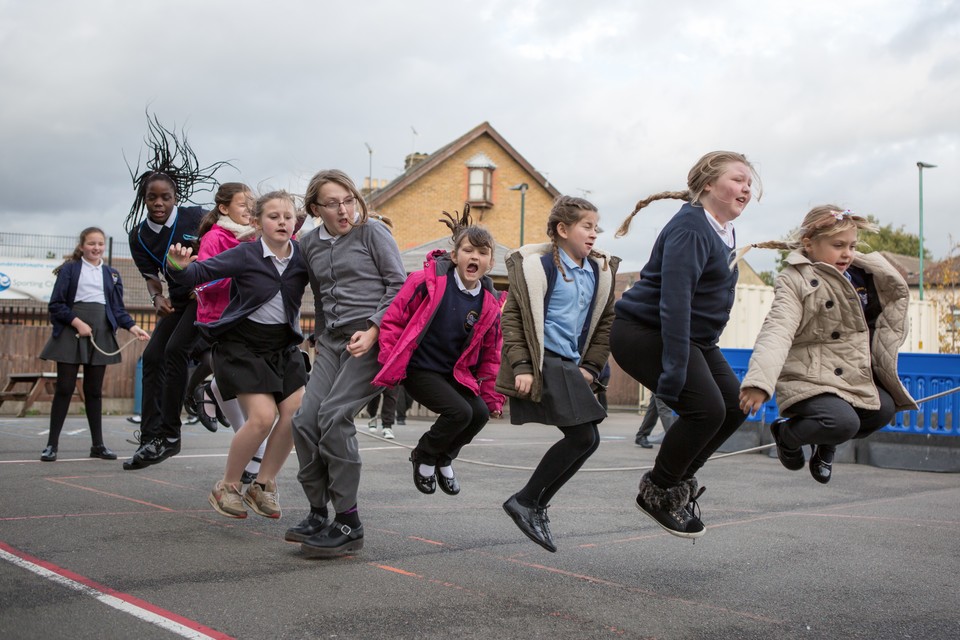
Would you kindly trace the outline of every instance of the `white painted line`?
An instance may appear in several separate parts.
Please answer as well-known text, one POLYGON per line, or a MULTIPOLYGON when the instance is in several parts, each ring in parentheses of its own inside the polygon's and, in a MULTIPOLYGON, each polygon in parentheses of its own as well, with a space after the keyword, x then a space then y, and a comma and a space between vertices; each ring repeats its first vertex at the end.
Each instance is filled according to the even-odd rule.
POLYGON ((75 574, 76 579, 63 575, 69 572, 49 563, 43 566, 30 556, 13 553, 14 549, 0 542, 0 558, 58 584, 75 590, 113 608, 155 625, 178 636, 195 640, 232 640, 231 637, 123 593, 111 590, 75 574), (194 625, 192 629, 182 622, 194 625))

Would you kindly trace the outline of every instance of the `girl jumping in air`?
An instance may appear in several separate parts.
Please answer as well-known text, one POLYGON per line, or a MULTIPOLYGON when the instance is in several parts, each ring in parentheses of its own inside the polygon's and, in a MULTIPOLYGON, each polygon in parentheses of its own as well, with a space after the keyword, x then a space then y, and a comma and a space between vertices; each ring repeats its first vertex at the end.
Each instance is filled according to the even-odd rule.
POLYGON ((472 226, 467 204, 461 217, 455 218, 446 212, 445 224, 452 230, 453 251, 437 250, 428 255, 423 270, 410 275, 383 318, 380 334, 380 361, 384 366, 373 384, 394 387, 402 381, 411 397, 440 416, 420 440, 411 455, 414 485, 422 493, 433 494, 437 486, 448 495, 457 495, 461 488, 451 465, 462 447, 471 442, 492 415, 499 417, 504 399, 494 388, 503 340, 500 328, 500 298, 487 274, 493 266, 495 245, 491 232, 482 227, 472 226))
POLYGON ((774 301, 759 334, 740 393, 740 404, 744 413, 756 412, 776 391, 779 410, 785 417, 770 425, 781 464, 792 471, 802 469, 805 463, 802 445, 813 446, 808 470, 818 483, 830 482, 836 445, 866 437, 889 423, 896 411, 918 409, 897 375, 897 351, 907 338, 909 290, 901 274, 879 253, 861 254, 856 251, 859 230, 877 229, 866 219, 832 205, 817 206, 806 215, 794 241, 761 243, 753 246, 763 248, 792 249, 776 282, 774 301))
POLYGON ((503 341, 502 363, 496 382, 496 390, 510 396, 511 423, 520 425, 531 422, 556 425, 564 436, 545 453, 526 485, 502 505, 526 537, 553 553, 557 548, 550 529, 547 509, 553 496, 578 471, 599 445, 598 423, 607 417, 593 390, 609 355, 609 331, 613 320, 614 284, 619 259, 595 249, 599 217, 596 207, 583 198, 560 196, 554 203, 547 222, 548 243, 523 246, 506 257, 510 290, 502 313, 503 341))
POLYGON ((304 207, 317 221, 315 228, 301 237, 301 244, 316 305, 316 355, 301 409, 293 419, 295 444, 300 467, 298 477, 310 506, 310 512, 300 524, 287 530, 285 540, 298 542, 307 557, 331 557, 358 551, 363 547, 363 530, 358 511, 358 493, 361 465, 353 417, 382 389, 371 384, 380 367, 378 339, 383 315, 401 287, 406 276, 398 248, 386 223, 370 216, 363 198, 350 178, 340 170, 320 171, 310 180, 304 198, 304 207), (332 503, 335 516, 330 520, 327 503, 332 503))
POLYGON ((192 287, 221 278, 232 278, 232 295, 220 318, 200 327, 213 348, 214 372, 224 399, 238 398, 247 418, 231 442, 223 478, 215 483, 208 500, 217 512, 229 517, 246 518, 246 504, 262 517, 279 518, 281 514, 276 477, 292 448, 291 418, 300 405, 306 380, 306 370, 298 346, 304 339, 300 329, 300 306, 308 278, 299 245, 291 239, 297 223, 294 199, 286 191, 274 191, 261 196, 255 205, 254 218, 262 233, 260 241, 244 243, 203 261, 189 262, 193 249, 176 244, 170 251, 168 275, 177 283, 192 287), (267 444, 257 478, 241 496, 241 478, 245 467, 265 439, 267 444))
POLYGON ((639 280, 618 301, 610 338, 611 352, 619 365, 680 415, 664 437, 652 470, 642 477, 635 506, 673 535, 694 539, 706 533, 694 501, 701 495, 695 475, 706 461, 746 419, 738 404, 739 381, 717 346, 734 302, 738 272, 731 259, 736 244, 733 225, 752 198, 754 169, 742 154, 717 150, 703 156, 688 173, 687 191, 661 192, 639 201, 616 235, 626 235, 633 215, 652 202, 667 198, 686 201, 659 234, 639 280))

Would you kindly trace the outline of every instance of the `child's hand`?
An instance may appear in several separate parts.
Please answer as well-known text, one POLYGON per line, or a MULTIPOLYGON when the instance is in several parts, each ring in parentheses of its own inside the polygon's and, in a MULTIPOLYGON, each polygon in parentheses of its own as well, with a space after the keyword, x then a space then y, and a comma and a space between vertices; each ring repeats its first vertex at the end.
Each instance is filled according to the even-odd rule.
POLYGON ((490 414, 490 418, 493 419, 498 419, 502 417, 502 412, 500 411, 491 411, 490 414))
POLYGON ((77 331, 78 337, 92 337, 92 329, 89 325, 79 318, 75 318, 71 324, 75 329, 77 331))
POLYGON ((175 269, 180 270, 184 269, 189 263, 195 261, 196 257, 192 255, 193 251, 192 247, 186 246, 177 243, 169 248, 167 255, 167 260, 175 269))
POLYGON ((515 377, 515 390, 521 395, 529 395, 532 387, 533 379, 533 374, 517 374, 515 377))
POLYGON ((760 389, 752 387, 746 387, 740 391, 739 397, 741 410, 746 414, 755 414, 767 402, 768 396, 766 392, 760 389))
POLYGON ((359 358, 368 352, 377 342, 379 335, 379 326, 373 326, 365 331, 357 331, 351 337, 345 349, 354 357, 359 358))
POLYGON ((146 341, 150 339, 150 334, 138 326, 136 324, 128 330, 140 341, 146 341))
POLYGON ((578 367, 580 372, 584 378, 588 385, 592 386, 595 380, 592 373, 591 373, 586 369, 582 367, 578 367))

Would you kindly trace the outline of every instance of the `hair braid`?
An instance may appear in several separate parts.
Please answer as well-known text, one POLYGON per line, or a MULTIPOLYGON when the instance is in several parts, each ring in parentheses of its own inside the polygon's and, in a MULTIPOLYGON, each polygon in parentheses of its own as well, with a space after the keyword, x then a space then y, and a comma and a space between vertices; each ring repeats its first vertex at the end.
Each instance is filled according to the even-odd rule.
POLYGON ((634 216, 643 208, 656 201, 664 199, 677 199, 686 201, 690 201, 691 193, 689 189, 682 191, 666 191, 654 194, 637 202, 634 209, 621 224, 614 236, 618 238, 625 236, 628 233, 630 225, 634 216))

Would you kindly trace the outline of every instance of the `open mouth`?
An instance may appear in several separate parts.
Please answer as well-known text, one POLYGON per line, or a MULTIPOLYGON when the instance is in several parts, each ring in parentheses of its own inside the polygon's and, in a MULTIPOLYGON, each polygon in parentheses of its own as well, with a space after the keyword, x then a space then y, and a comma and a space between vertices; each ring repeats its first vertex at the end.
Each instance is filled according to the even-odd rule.
POLYGON ((472 275, 477 273, 479 269, 478 265, 474 264, 468 264, 465 270, 467 274, 471 274, 472 275))

